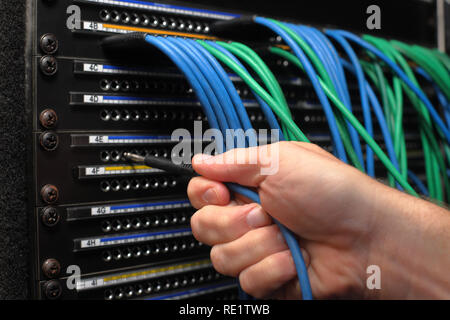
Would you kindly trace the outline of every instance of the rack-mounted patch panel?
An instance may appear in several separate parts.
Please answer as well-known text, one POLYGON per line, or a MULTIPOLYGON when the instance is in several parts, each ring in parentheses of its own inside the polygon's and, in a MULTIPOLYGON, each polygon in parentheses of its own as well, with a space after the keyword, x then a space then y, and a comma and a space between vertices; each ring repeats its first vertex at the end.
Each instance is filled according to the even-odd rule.
MULTIPOLYGON (((199 298, 229 299, 236 298, 236 281, 219 275, 211 267, 208 248, 194 239, 189 227, 189 219, 194 210, 186 198, 186 179, 144 166, 128 164, 122 157, 124 152, 154 155, 169 158, 176 142, 170 138, 173 129, 184 128, 193 131, 193 121, 202 121, 203 129, 207 128, 206 117, 187 82, 168 60, 151 50, 142 50, 130 57, 130 51, 104 50, 102 40, 107 36, 132 32, 178 36, 196 39, 218 39, 213 27, 214 23, 240 17, 239 13, 145 1, 111 0, 47 1, 32 1, 30 79, 33 89, 28 100, 33 109, 32 162, 33 187, 30 198, 30 218, 32 236, 32 271, 31 286, 34 297, 45 299, 166 299, 199 298), (68 26, 68 7, 75 5, 80 9, 80 17, 68 26), (80 269, 80 277, 73 280, 70 273, 74 266, 80 269)), ((293 118, 304 129, 311 141, 330 151, 332 147, 326 119, 309 81, 299 75, 287 61, 271 58, 268 63, 276 72, 293 114, 293 118)), ((410 167, 423 176, 419 136, 409 128, 416 127, 417 119, 409 106, 404 115, 410 167)), ((238 77, 227 70, 244 102, 253 125, 257 128, 267 127, 264 116, 251 92, 238 77)), ((349 81, 351 96, 359 96, 355 81, 349 81)), ((355 115, 362 120, 361 107, 354 105, 355 115)), ((376 126, 375 137, 383 148, 382 138, 376 126)), ((385 173, 384 169, 378 163, 377 171, 385 173)), ((278 43, 274 37, 269 43, 278 43)))

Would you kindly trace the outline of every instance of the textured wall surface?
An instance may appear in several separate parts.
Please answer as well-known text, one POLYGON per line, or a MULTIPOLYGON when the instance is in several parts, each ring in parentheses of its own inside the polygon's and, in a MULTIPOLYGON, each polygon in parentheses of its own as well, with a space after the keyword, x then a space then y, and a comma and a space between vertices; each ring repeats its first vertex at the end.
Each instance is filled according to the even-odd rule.
POLYGON ((25 92, 25 62, 24 58, 25 36, 25 0, 0 0, 0 7, 0 160, 0 299, 24 299, 28 297, 28 257, 29 249, 27 215, 26 208, 27 188, 26 173, 26 119, 25 92))

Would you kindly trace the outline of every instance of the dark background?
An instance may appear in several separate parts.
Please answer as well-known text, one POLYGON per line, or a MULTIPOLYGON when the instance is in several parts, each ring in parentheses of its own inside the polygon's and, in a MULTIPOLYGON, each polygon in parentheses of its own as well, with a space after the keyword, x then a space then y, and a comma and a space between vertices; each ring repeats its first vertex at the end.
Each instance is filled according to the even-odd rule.
MULTIPOLYGON (((28 297, 29 249, 26 201, 27 203, 26 155, 29 124, 28 118, 29 110, 25 103, 25 60, 24 56, 25 42, 25 0, 0 0, 0 158, 0 299, 23 299, 28 297)), ((359 32, 367 32, 365 25, 367 17, 366 9, 369 4, 378 4, 381 8, 382 30, 375 33, 381 35, 434 46, 436 37, 435 30, 435 2, 412 0, 369 1, 361 0, 353 1, 319 0, 306 1, 278 0, 274 1, 232 0, 195 0, 183 2, 188 6, 195 3, 238 11, 242 11, 324 26, 330 25, 359 32)), ((35 1, 51 1, 49 0, 31 0, 35 1)))
POLYGON ((26 138, 30 134, 26 132, 26 116, 27 112, 25 104, 25 61, 24 57, 25 39, 25 0, 0 0, 0 132, 0 286, 0 299, 13 299, 28 298, 28 243, 28 220, 26 206, 27 199, 26 162, 26 138))

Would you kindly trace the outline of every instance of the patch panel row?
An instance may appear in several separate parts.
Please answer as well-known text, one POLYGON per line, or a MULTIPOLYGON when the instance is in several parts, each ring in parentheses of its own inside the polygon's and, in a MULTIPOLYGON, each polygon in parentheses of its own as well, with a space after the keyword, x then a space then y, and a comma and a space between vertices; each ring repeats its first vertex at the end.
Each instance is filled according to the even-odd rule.
POLYGON ((101 257, 104 262, 109 262, 113 261, 126 260, 132 258, 142 258, 152 256, 156 256, 160 257, 166 254, 172 253, 178 253, 188 251, 192 251, 195 249, 201 248, 203 244, 192 237, 186 237, 188 238, 165 241, 157 241, 151 244, 145 244, 141 246, 129 246, 124 248, 122 247, 114 248, 109 250, 105 250, 101 253, 101 257))
POLYGON ((121 191, 137 190, 160 189, 171 188, 176 187, 178 183, 177 178, 173 177, 152 177, 154 178, 132 179, 124 179, 120 180, 116 179, 110 180, 104 180, 100 182, 100 187, 101 191, 106 192, 112 191, 116 192, 121 191))
POLYGON ((101 230, 106 233, 113 231, 117 232, 123 230, 127 231, 132 229, 137 230, 145 228, 154 227, 163 227, 173 225, 180 225, 185 224, 188 222, 190 215, 186 212, 181 211, 176 213, 169 213, 161 215, 154 214, 150 216, 141 216, 135 217, 131 219, 126 218, 122 219, 113 219, 115 220, 106 219, 101 222, 101 230))
POLYGON ((179 81, 171 81, 153 80, 153 81, 138 79, 128 79, 130 78, 121 79, 117 78, 113 79, 108 79, 104 78, 99 81, 99 88, 104 91, 121 92, 131 92, 154 93, 166 94, 175 95, 181 95, 189 97, 193 97, 192 89, 188 87, 187 83, 179 81))
POLYGON ((159 148, 155 149, 134 149, 130 151, 126 150, 118 151, 120 150, 102 150, 100 153, 100 160, 103 162, 113 161, 116 162, 120 161, 124 161, 123 154, 127 152, 130 152, 135 154, 139 154, 143 156, 151 155, 156 157, 160 157, 169 158, 171 151, 167 148, 159 148))
POLYGON ((107 9, 101 9, 98 14, 100 19, 105 22, 109 22, 127 24, 138 26, 178 31, 182 32, 206 34, 210 33, 210 25, 206 22, 187 20, 179 18, 169 17, 158 15, 150 15, 143 13, 128 11, 111 10, 107 9))
POLYGON ((207 121, 206 117, 200 110, 194 111, 195 110, 187 111, 167 110, 163 110, 163 108, 158 109, 147 110, 127 109, 102 109, 100 112, 100 119, 105 122, 112 121, 127 121, 131 120, 136 122, 141 121, 207 121))
POLYGON ((211 269, 192 272, 181 275, 173 276, 138 284, 132 285, 121 286, 104 290, 104 296, 105 300, 114 300, 127 299, 169 291, 196 285, 205 284, 224 279, 224 277, 211 268, 211 269))

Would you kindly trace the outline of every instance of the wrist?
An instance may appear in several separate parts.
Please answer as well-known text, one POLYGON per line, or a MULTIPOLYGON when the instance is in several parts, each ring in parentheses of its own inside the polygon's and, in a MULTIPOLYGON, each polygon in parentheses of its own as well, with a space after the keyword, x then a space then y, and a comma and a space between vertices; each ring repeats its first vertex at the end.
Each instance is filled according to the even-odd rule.
POLYGON ((372 213, 375 217, 373 225, 367 265, 374 265, 380 267, 381 283, 381 289, 366 289, 366 295, 371 298, 395 299, 441 298, 450 296, 450 285, 447 273, 450 267, 450 249, 448 231, 450 227, 450 216, 448 211, 435 205, 380 184, 375 191, 374 204, 372 208, 372 213))

